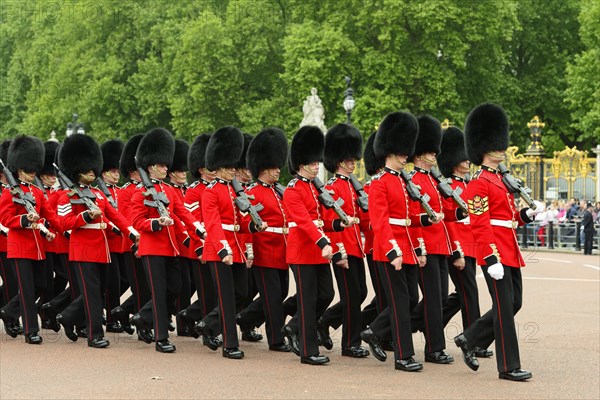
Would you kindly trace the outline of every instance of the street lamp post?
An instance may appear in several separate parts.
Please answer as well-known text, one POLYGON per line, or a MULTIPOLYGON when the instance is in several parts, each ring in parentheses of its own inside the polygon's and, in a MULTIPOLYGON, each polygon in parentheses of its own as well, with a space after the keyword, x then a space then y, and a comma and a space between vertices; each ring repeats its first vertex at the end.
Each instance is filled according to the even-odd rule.
POLYGON ((72 117, 72 122, 67 123, 66 134, 67 138, 73 134, 85 134, 84 125, 83 123, 79 122, 77 122, 78 116, 78 114, 73 114, 72 117))
POLYGON ((351 122, 351 117, 352 111, 355 105, 355 100, 353 96, 353 89, 350 85, 351 83, 351 79, 349 76, 345 76, 344 80, 345 79, 347 87, 344 93, 344 99, 343 106, 346 112, 347 119, 346 121, 349 125, 351 122))

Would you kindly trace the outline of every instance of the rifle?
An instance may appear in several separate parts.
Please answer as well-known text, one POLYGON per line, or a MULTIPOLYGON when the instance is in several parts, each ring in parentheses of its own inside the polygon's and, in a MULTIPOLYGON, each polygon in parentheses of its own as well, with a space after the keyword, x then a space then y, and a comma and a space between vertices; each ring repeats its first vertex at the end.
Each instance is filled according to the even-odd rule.
POLYGON ((368 196, 364 190, 363 186, 356 177, 352 174, 350 174, 349 177, 350 182, 358 196, 357 201, 358 206, 365 212, 368 212, 368 196))
POLYGON ((502 181, 510 193, 518 194, 527 204, 534 211, 537 207, 534 202, 532 198, 530 197, 531 189, 526 187, 516 179, 510 174, 510 170, 501 162, 498 166, 498 170, 502 175, 502 181))
POLYGON ((144 200, 144 205, 157 209, 161 218, 167 218, 171 219, 171 217, 167 207, 171 203, 164 192, 157 192, 154 186, 147 173, 143 168, 137 167, 137 170, 140 176, 142 183, 146 190, 143 194, 147 197, 151 197, 153 200, 144 200))
POLYGON ((277 181, 274 185, 274 190, 283 198, 284 193, 286 189, 286 187, 282 185, 278 182, 277 181))
MULTIPOLYGON (((70 197, 76 195, 80 198, 75 200, 70 200, 70 204, 82 204, 86 206, 89 211, 101 211, 99 207, 95 202, 96 196, 89 187, 81 187, 70 180, 60 169, 55 163, 53 163, 57 176, 62 186, 71 191, 66 194, 70 197)), ((112 231, 120 236, 121 232, 112 222, 108 222, 112 231)))
POLYGON ((36 175, 34 178, 34 183, 43 193, 45 198, 48 199, 48 194, 47 194, 45 189, 43 183, 40 178, 36 175))
POLYGON ((403 168, 400 172, 400 174, 405 183, 408 194, 411 199, 420 203, 423 208, 430 219, 435 220, 437 216, 436 214, 429 204, 430 198, 428 194, 422 194, 417 186, 412 182, 412 178, 413 174, 408 174, 403 168))
POLYGON ((262 204, 252 205, 242 185, 234 178, 231 182, 232 187, 236 195, 235 202, 236 205, 241 212, 248 213, 257 229, 259 229, 263 225, 263 221, 258 212, 262 210, 264 207, 262 204))
POLYGON ((458 207, 462 210, 465 215, 468 215, 468 208, 466 203, 460 196, 463 190, 459 187, 453 190, 441 173, 436 167, 431 167, 430 172, 431 174, 438 184, 437 187, 440 192, 444 198, 451 198, 458 207))
POLYGON ((339 198, 338 200, 334 201, 330 193, 326 190, 322 181, 316 176, 312 181, 312 182, 319 193, 318 198, 319 202, 327 209, 332 209, 338 216, 346 226, 350 225, 350 221, 348 216, 341 207, 344 203, 343 199, 339 198))
POLYGON ((112 195, 106 184, 102 178, 101 177, 97 177, 96 182, 98 187, 103 193, 106 197, 113 208, 117 209, 117 204, 112 196, 112 195))
MULTIPOLYGON (((36 202, 31 192, 24 192, 12 173, 5 165, 3 161, 0 158, 0 164, 2 168, 2 172, 6 179, 10 188, 10 192, 13 197, 12 199, 14 203, 22 205, 26 210, 28 214, 32 214, 40 218, 35 208, 36 202)), ((50 232, 42 223, 32 224, 33 229, 39 229, 42 236, 46 238, 50 232)))

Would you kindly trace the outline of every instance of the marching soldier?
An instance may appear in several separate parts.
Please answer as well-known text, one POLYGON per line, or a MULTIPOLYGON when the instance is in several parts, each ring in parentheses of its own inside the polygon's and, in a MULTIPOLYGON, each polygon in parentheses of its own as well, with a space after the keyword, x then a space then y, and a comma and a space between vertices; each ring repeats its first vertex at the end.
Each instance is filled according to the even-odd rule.
MULTIPOLYGON (((456 292, 450 295, 443 311, 444 327, 457 312, 461 310, 463 330, 480 317, 479 297, 476 279, 476 250, 470 226, 470 220, 450 197, 443 200, 444 215, 456 215, 456 221, 446 223, 453 251, 448 260, 450 277, 455 287, 456 292)), ((467 176, 469 171, 470 163, 467 158, 464 143, 464 133, 456 127, 450 127, 444 132, 441 144, 441 154, 436 158, 440 171, 450 182, 450 187, 455 191, 461 189, 460 197, 465 199, 468 180, 467 176)), ((476 357, 489 357, 493 355, 490 350, 476 348, 476 357)))
POLYGON ((505 160, 505 152, 509 143, 509 126, 508 119, 503 109, 497 105, 486 103, 478 106, 471 111, 466 120, 465 127, 466 153, 470 161, 476 165, 481 165, 481 169, 475 173, 467 188, 467 199, 471 229, 477 256, 477 263, 481 265, 492 300, 492 309, 475 321, 460 335, 455 338, 455 343, 462 349, 464 362, 473 370, 478 370, 479 364, 473 352, 475 346, 485 348, 495 340, 495 348, 499 378, 515 381, 523 381, 532 377, 531 372, 521 369, 517 334, 514 321, 514 316, 522 306, 522 284, 521 269, 525 264, 519 248, 515 231, 517 226, 532 222, 536 214, 543 211, 544 205, 536 201, 536 210, 529 208, 517 210, 513 194, 508 191, 498 170, 498 165, 505 160))
POLYGON ((71 135, 64 141, 59 153, 59 169, 74 185, 69 193, 63 193, 58 202, 58 215, 62 217, 61 226, 62 231, 71 231, 69 242, 69 261, 74 263, 81 295, 77 299, 57 316, 57 321, 63 326, 68 337, 72 340, 77 338, 73 333, 73 326, 83 319, 83 313, 87 322, 88 346, 95 348, 104 348, 109 346, 109 341, 105 339, 102 323, 103 299, 111 266, 111 257, 106 231, 111 226, 115 226, 132 240, 136 241, 139 235, 131 225, 109 202, 105 195, 99 190, 90 186, 100 174, 103 167, 102 151, 93 138, 85 135, 71 135))
MULTIPOLYGON (((0 224, 0 271, 2 279, 2 288, 0 302, 1 307, 5 306, 18 292, 18 287, 17 280, 11 260, 7 258, 7 244, 8 228, 7 228, 0 224)), ((9 140, 5 140, 0 145, 0 159, 7 160, 8 151, 11 141, 9 140)), ((0 171, 1 193, 2 195, 8 190, 7 181, 2 171, 0 171)))
MULTIPOLYGON (((120 287, 121 283, 121 270, 124 269, 123 243, 122 233, 116 233, 112 228, 105 231, 110 252, 111 260, 110 264, 107 270, 108 274, 106 289, 104 295, 107 316, 106 331, 118 333, 124 331, 120 321, 110 311, 120 305, 120 297, 123 292, 120 287)), ((120 188, 117 186, 120 179, 119 161, 125 144, 120 140, 116 139, 107 141, 101 145, 103 164, 101 174, 97 179, 103 181, 109 194, 104 193, 110 206, 118 210, 119 196, 120 188)))
MULTIPOLYGON (((243 246, 245 242, 242 234, 264 230, 266 224, 257 228, 247 215, 243 216, 235 203, 236 194, 232 187, 232 181, 235 177, 235 168, 243 152, 244 140, 242 132, 234 127, 224 127, 216 131, 210 138, 206 152, 206 168, 216 172, 216 178, 204 191, 202 199, 202 214, 207 232, 207 236, 202 257, 210 266, 217 293, 217 307, 206 316, 205 320, 214 319, 215 312, 218 316, 223 339, 222 357, 233 359, 242 359, 245 353, 240 350, 235 319, 237 313, 236 304, 247 295, 247 272, 246 263, 249 255, 243 246)), ((203 335, 208 333, 203 329, 203 335)))
POLYGON ((329 325, 336 329, 342 324, 342 355, 357 358, 363 358, 369 356, 369 351, 360 346, 361 342, 360 333, 362 329, 361 316, 361 305, 367 294, 364 266, 364 251, 359 223, 361 210, 357 202, 357 193, 350 181, 350 176, 354 171, 357 161, 362 158, 362 137, 359 131, 351 125, 345 124, 339 124, 329 129, 325 137, 324 165, 329 172, 335 174, 327 184, 327 188, 335 197, 343 200, 342 208, 350 219, 354 220, 355 224, 339 233, 331 233, 330 237, 334 243, 342 243, 347 255, 347 268, 334 263, 333 269, 338 287, 340 302, 328 309, 319 320, 319 330, 323 339, 323 343, 326 348, 331 349, 332 343, 329 334, 329 325))
MULTIPOLYGON (((113 317, 121 322, 124 331, 131 335, 135 331, 130 323, 129 315, 137 313, 143 305, 150 301, 150 292, 140 258, 136 257, 135 253, 137 249, 132 249, 130 240, 125 236, 123 236, 121 251, 123 252, 124 269, 122 275, 126 276, 132 295, 120 305, 111 310, 113 317)), ((131 222, 131 215, 130 208, 131 198, 135 192, 140 181, 140 177, 136 168, 135 155, 143 134, 136 134, 129 139, 123 149, 119 162, 119 168, 122 176, 127 181, 120 190, 118 205, 120 213, 131 222)), ((151 329, 142 329, 137 331, 138 339, 150 343, 154 341, 151 329)))
MULTIPOLYGON (((335 251, 329 238, 325 235, 325 231, 340 231, 345 228, 340 219, 328 219, 331 215, 318 201, 319 194, 313 182, 319 172, 319 164, 323 159, 325 143, 324 136, 320 129, 314 126, 304 126, 297 131, 292 140, 290 154, 291 170, 296 172, 296 177, 289 182, 284 198, 284 204, 289 215, 289 223, 290 231, 287 242, 286 255, 286 262, 291 265, 295 278, 298 301, 296 318, 298 326, 298 340, 301 363, 320 365, 328 363, 329 358, 319 353, 317 335, 317 320, 327 308, 334 296, 330 262, 343 262, 344 255, 337 245, 335 251)), ((297 340, 286 331, 290 343, 297 340)))
POLYGON ((250 326, 257 326, 265 320, 267 337, 270 351, 289 352, 290 348, 283 337, 282 330, 285 318, 283 308, 283 302, 287 296, 289 284, 289 270, 285 258, 286 241, 288 230, 287 214, 283 202, 282 193, 277 191, 276 186, 287 157, 287 139, 282 130, 275 128, 267 128, 259 133, 250 143, 247 153, 247 166, 256 182, 248 187, 247 191, 254 204, 260 204, 264 207, 260 214, 262 219, 268 224, 268 228, 263 232, 253 234, 253 244, 254 256, 252 271, 260 296, 253 304, 260 305, 262 314, 249 322, 249 313, 240 313, 240 320, 243 315, 250 326))
MULTIPOLYGON (((169 306, 174 303, 181 288, 181 273, 176 258, 180 253, 180 248, 177 242, 175 224, 180 224, 182 220, 188 227, 194 227, 198 235, 204 236, 205 232, 201 226, 185 208, 180 197, 171 186, 163 182, 172 163, 175 150, 175 141, 171 133, 161 128, 155 128, 144 135, 139 144, 136 154, 136 163, 142 174, 148 174, 149 182, 143 180, 131 197, 130 210, 132 224, 141 234, 138 251, 141 256, 152 298, 131 319, 131 323, 140 331, 149 330, 153 323, 157 352, 172 353, 177 349, 168 339, 169 316, 169 306), (164 212, 159 210, 164 207, 164 212)), ((148 335, 141 338, 148 343, 148 335)))
POLYGON ((18 333, 18 317, 22 316, 26 344, 41 344, 43 340, 39 334, 36 301, 45 286, 45 240, 52 240, 56 235, 46 229, 44 219, 57 229, 59 221, 56 215, 50 207, 41 189, 33 185, 36 174, 42 169, 44 162, 44 146, 40 140, 31 136, 19 135, 11 143, 8 150, 6 175, 10 172, 11 176, 5 176, 8 182, 14 181, 14 189, 4 191, 0 199, 0 223, 9 230, 7 238, 7 258, 12 260, 18 284, 18 293, 0 311, 0 318, 4 321, 6 331, 13 339, 18 333), (26 207, 24 203, 28 203, 31 208, 26 207))
MULTIPOLYGON (((375 156, 385 157, 385 168, 383 172, 372 179, 369 191, 369 213, 374 235, 373 246, 373 259, 376 263, 381 281, 387 300, 388 308, 378 316, 374 322, 385 319, 389 322, 394 345, 395 369, 406 371, 418 371, 423 368, 422 364, 414 360, 414 352, 412 340, 410 316, 409 269, 424 265, 425 261, 419 233, 419 229, 408 229, 410 225, 423 226, 432 224, 427 217, 419 214, 418 208, 410 201, 404 180, 401 176, 409 155, 413 153, 419 128, 417 121, 410 113, 396 112, 387 115, 380 125, 374 141, 375 156)), ((380 350, 378 337, 370 328, 360 335, 370 346, 375 357, 381 361, 385 361, 385 354, 380 350)))
POLYGON ((443 202, 436 183, 430 174, 430 169, 436 162, 436 157, 440 152, 440 147, 442 136, 441 124, 433 117, 425 115, 418 117, 419 129, 413 160, 415 173, 412 179, 414 183, 420 187, 423 194, 427 194, 430 198, 429 203, 431 207, 437 214, 436 223, 422 229, 423 237, 427 254, 427 261, 424 267, 419 269, 419 284, 423 298, 417 305, 413 311, 414 316, 413 325, 424 327, 425 342, 425 361, 438 364, 448 364, 454 362, 453 357, 445 352, 445 337, 443 329, 443 306, 447 300, 448 294, 448 271, 447 258, 451 253, 449 238, 446 227, 444 223, 443 202))
MULTIPOLYGON (((196 330, 196 323, 208 315, 216 306, 216 295, 209 265, 205 262, 200 262, 204 246, 204 242, 193 237, 187 252, 192 266, 192 270, 198 299, 185 309, 179 312, 177 316, 179 321, 186 325, 195 338, 200 337, 196 330)), ((203 193, 215 176, 214 172, 207 170, 205 160, 206 148, 210 139, 211 134, 204 134, 197 137, 190 148, 187 160, 190 173, 197 180, 188 187, 185 194, 184 204, 187 210, 199 221, 203 223, 201 202, 203 193)), ((203 335, 203 343, 209 347, 216 349, 219 345, 215 336, 203 335)), ((215 318, 213 328, 218 332, 218 319, 215 318)))

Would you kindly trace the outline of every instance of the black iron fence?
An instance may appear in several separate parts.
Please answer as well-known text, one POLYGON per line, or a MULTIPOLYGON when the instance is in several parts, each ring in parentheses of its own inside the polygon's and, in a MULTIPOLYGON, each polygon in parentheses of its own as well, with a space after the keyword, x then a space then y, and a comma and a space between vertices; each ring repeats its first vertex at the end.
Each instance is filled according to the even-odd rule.
MULTIPOLYGON (((582 228, 581 222, 554 222, 550 221, 543 225, 536 221, 517 228, 517 233, 520 243, 523 248, 532 247, 542 247, 550 249, 563 249, 582 250, 584 246, 584 232, 582 228)), ((600 226, 596 223, 593 241, 593 249, 599 249, 600 226)))

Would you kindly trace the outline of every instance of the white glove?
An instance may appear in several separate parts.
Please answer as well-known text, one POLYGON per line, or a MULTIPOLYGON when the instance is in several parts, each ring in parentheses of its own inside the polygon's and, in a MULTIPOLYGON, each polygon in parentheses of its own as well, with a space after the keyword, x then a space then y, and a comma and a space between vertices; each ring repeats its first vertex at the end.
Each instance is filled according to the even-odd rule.
POLYGON ((534 204, 536 205, 536 209, 529 208, 526 212, 526 215, 530 218, 544 211, 545 209, 545 204, 536 200, 534 200, 534 204))
POLYGON ((488 273, 493 279, 498 280, 502 279, 504 275, 504 268, 502 264, 500 263, 495 263, 489 267, 487 271, 488 273))

